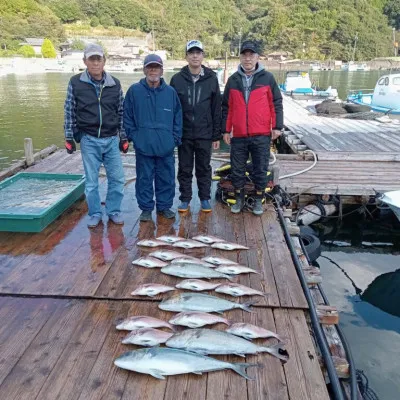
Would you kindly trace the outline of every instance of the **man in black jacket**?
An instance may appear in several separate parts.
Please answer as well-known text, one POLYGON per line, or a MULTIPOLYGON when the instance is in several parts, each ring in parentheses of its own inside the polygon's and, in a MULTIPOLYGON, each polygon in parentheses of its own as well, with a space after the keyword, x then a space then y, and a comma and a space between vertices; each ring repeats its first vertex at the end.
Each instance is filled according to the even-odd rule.
POLYGON ((202 65, 204 55, 202 42, 195 40, 190 40, 186 46, 186 58, 188 65, 172 77, 170 84, 177 92, 183 109, 183 128, 182 143, 178 150, 179 163, 178 176, 181 203, 178 208, 178 212, 187 212, 192 196, 192 175, 194 165, 202 211, 211 212, 210 198, 211 184, 211 167, 210 163, 212 148, 219 149, 221 118, 221 96, 217 76, 212 70, 202 65))

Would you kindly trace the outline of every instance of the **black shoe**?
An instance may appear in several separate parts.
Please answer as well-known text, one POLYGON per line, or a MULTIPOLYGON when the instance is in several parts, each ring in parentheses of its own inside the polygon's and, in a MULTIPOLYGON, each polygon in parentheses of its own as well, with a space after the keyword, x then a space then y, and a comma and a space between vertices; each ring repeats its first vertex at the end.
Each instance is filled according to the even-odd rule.
POLYGON ((152 219, 152 211, 146 210, 142 211, 142 212, 140 216, 140 221, 151 221, 152 219))
POLYGON ((231 208, 231 212, 236 214, 241 212, 244 206, 244 189, 240 189, 242 190, 235 190, 235 198, 236 202, 231 208))
POLYGON ((157 211, 157 214, 162 216, 168 219, 171 219, 175 218, 175 213, 172 211, 168 209, 160 211, 157 211))

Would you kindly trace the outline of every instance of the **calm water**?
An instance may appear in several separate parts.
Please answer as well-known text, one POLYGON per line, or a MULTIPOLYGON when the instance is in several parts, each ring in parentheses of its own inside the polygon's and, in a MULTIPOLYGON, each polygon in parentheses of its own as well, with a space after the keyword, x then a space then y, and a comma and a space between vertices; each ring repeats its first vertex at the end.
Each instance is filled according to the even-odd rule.
MULTIPOLYGON (((63 146, 63 107, 66 89, 70 76, 62 73, 50 73, 25 76, 19 75, 10 75, 0 78, 0 171, 23 157, 23 142, 26 137, 32 138, 35 150, 40 150, 52 144, 63 146)), ((350 73, 335 71, 311 72, 311 77, 320 87, 325 88, 330 85, 337 88, 341 98, 345 98, 347 91, 351 89, 364 88, 373 88, 379 76, 384 73, 379 71, 350 73)), ((115 74, 121 81, 125 92, 132 83, 138 81, 142 76, 141 72, 133 74, 115 74)), ((274 71, 278 81, 283 80, 283 72, 274 71)), ((168 82, 173 74, 169 72, 165 74, 168 82)))
MULTIPOLYGON (((324 245, 323 256, 328 257, 340 267, 322 256, 318 261, 323 272, 326 293, 331 303, 337 306, 341 312, 341 323, 352 349, 357 368, 366 372, 373 388, 381 398, 389 400, 400 398, 400 294, 400 227, 392 217, 387 222, 380 220, 373 223, 359 223, 351 220, 343 223, 339 229, 331 225, 321 225, 322 239, 346 242, 351 246, 343 247, 324 245), (388 246, 370 246, 371 242, 392 243, 388 246)), ((48 74, 25 76, 12 75, 0 78, 0 170, 22 158, 24 137, 32 137, 36 151, 53 144, 63 147, 63 106, 69 75, 53 73, 48 74)), ((311 77, 320 87, 325 88, 330 85, 337 88, 342 99, 346 96, 347 90, 363 88, 373 88, 379 76, 386 72, 380 71, 349 73, 332 71, 311 72, 311 77)), ((142 75, 138 74, 115 74, 121 81, 125 92, 132 82, 138 81, 142 75)), ((284 75, 276 71, 277 80, 282 81, 284 75)), ((173 73, 167 73, 166 78, 168 82, 173 73)))

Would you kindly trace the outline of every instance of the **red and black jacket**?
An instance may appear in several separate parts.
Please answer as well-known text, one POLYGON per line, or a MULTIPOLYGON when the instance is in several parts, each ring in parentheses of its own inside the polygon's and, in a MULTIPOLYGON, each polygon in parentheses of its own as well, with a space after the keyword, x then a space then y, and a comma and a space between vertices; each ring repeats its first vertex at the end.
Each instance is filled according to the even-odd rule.
POLYGON ((282 95, 273 75, 269 72, 262 69, 254 74, 251 86, 247 104, 246 104, 243 81, 242 75, 238 72, 229 77, 224 93, 222 101, 222 133, 228 133, 232 132, 232 137, 243 137, 263 135, 270 135, 272 129, 283 129, 283 116, 282 95))

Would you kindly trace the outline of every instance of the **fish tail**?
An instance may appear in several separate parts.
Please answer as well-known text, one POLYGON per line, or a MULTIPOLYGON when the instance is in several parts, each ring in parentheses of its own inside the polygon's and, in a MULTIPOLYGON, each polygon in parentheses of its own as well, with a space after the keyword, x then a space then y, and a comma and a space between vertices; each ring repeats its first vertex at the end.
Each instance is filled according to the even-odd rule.
POLYGON ((233 276, 225 274, 225 278, 233 282, 234 281, 236 276, 233 276))
POLYGON ((240 303, 240 308, 244 310, 245 311, 249 312, 253 312, 255 311, 250 308, 250 307, 258 302, 259 301, 252 301, 248 302, 245 303, 241 304, 240 303))
POLYGON ((280 359, 283 363, 287 362, 289 358, 289 354, 285 348, 283 343, 278 343, 278 344, 268 347, 262 347, 261 346, 260 351, 269 353, 270 354, 280 359))
POLYGON ((231 363, 231 369, 243 377, 249 380, 255 380, 255 378, 251 377, 246 373, 246 369, 249 367, 255 366, 259 367, 260 365, 261 364, 253 363, 231 363))

